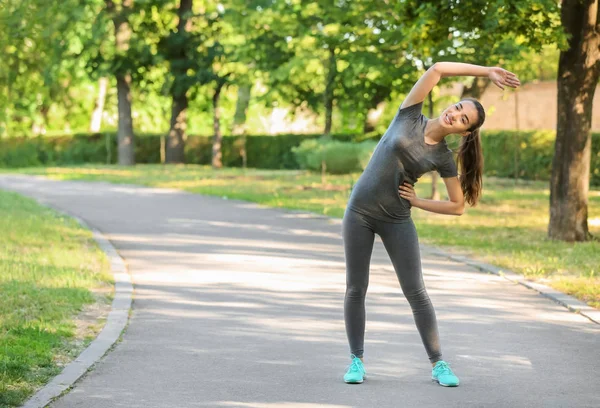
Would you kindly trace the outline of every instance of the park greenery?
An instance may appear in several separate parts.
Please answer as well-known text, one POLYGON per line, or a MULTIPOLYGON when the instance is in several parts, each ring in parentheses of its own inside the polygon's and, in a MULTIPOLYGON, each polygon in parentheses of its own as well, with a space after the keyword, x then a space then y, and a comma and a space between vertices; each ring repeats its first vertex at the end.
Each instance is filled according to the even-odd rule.
MULTIPOLYGON (((0 134, 7 136, 88 131, 95 107, 107 110, 102 129, 119 127, 117 122, 129 121, 136 131, 164 132, 174 138, 185 135, 188 127, 196 134, 213 134, 219 127, 229 132, 247 126, 252 133, 260 132, 259 125, 251 119, 277 106, 304 108, 320 115, 324 133, 372 131, 380 122, 367 115, 384 103, 392 115, 399 104, 399 97, 407 92, 425 67, 440 59, 488 65, 501 65, 518 73, 524 81, 556 78, 556 57, 563 40, 557 6, 553 1, 497 2, 506 4, 495 8, 493 2, 448 2, 444 5, 384 1, 385 7, 371 1, 237 0, 217 1, 197 0, 72 0, 49 2, 5 0, 0 12, 0 27, 7 35, 0 37, 0 48, 5 51, 0 67, 0 134), (130 107, 117 94, 127 87, 130 107), (101 87, 107 85, 106 100, 100 101, 101 87)), ((466 94, 479 95, 488 83, 466 81, 466 94)))
POLYGON ((99 333, 104 323, 96 318, 104 317, 96 311, 109 309, 113 291, 113 282, 108 261, 93 240, 91 232, 83 228, 74 220, 38 204, 17 194, 0 191, 0 267, 0 407, 20 406, 34 391, 60 372, 65 365, 77 356, 99 333))
MULTIPOLYGON (((311 112, 320 116, 324 136, 336 132, 381 132, 402 95, 407 93, 421 73, 438 61, 456 61, 488 66, 500 65, 518 74, 523 82, 556 77, 559 89, 557 138, 551 180, 551 215, 548 235, 557 240, 580 241, 590 240, 585 210, 590 169, 590 133, 592 96, 600 74, 600 54, 597 49, 596 1, 581 7, 577 1, 535 0, 504 1, 454 0, 446 2, 335 0, 71 0, 48 2, 5 0, 0 11, 0 47, 4 52, 0 72, 0 136, 85 130, 101 131, 104 106, 112 106, 111 126, 118 128, 118 164, 135 164, 136 130, 165 132, 161 142, 161 160, 166 163, 185 163, 185 146, 189 128, 213 136, 211 162, 213 168, 222 168, 223 129, 235 134, 247 134, 249 120, 279 105, 311 112), (561 55, 556 71, 556 53, 561 55), (386 105, 388 116, 380 114, 386 105), (255 111, 248 111, 253 100, 255 111)), ((469 79, 464 84, 462 96, 479 96, 491 82, 485 78, 469 79)), ((435 114, 434 103, 446 103, 432 95, 429 99, 429 115, 435 114)))
MULTIPOLYGON (((267 169, 307 169, 326 173, 345 174, 364 169, 376 144, 376 137, 364 139, 362 135, 332 134, 325 139, 318 134, 283 134, 276 137, 265 135, 254 135, 246 139, 242 136, 226 136, 222 142, 222 161, 225 167, 244 167, 267 169)), ((36 166, 72 166, 86 164, 113 164, 117 162, 117 136, 114 131, 92 136, 85 134, 57 137, 17 138, 6 139, 1 143, 0 156, 0 167, 14 168, 36 166)), ((485 158, 484 174, 488 176, 515 178, 530 180, 549 180, 552 170, 553 146, 556 133, 547 130, 529 131, 496 131, 488 130, 482 134, 482 146, 485 158)), ((187 139, 184 151, 185 161, 189 164, 211 164, 212 142, 211 137, 190 135, 187 139)), ((160 148, 161 134, 138 134, 135 150, 135 163, 153 164, 161 162, 160 148)), ((600 187, 600 134, 595 132, 592 136, 592 149, 590 175, 590 186, 600 187)), ((456 150, 461 139, 457 136, 448 136, 447 141, 450 148, 456 150)))

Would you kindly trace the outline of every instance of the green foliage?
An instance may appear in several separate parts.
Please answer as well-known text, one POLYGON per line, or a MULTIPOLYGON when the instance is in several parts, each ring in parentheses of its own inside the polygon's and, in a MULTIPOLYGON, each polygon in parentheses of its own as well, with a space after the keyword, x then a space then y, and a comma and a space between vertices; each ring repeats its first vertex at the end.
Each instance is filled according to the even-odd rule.
MULTIPOLYGON (((7 147, 0 152, 0 166, 7 167, 23 167, 36 165, 82 164, 87 162, 98 163, 106 163, 107 152, 104 135, 96 134, 94 135, 81 135, 46 138, 40 136, 35 138, 13 138, 3 140, 7 147)), ((115 151, 117 138, 113 137, 110 142, 113 146, 110 150, 115 151)))
POLYGON ((2 53, 0 60, 0 135, 28 131, 36 134, 36 129, 43 128, 51 121, 49 115, 53 106, 57 105, 65 109, 68 113, 79 110, 80 104, 87 99, 75 93, 86 79, 85 60, 78 57, 89 34, 94 15, 97 13, 100 0, 66 0, 58 2, 42 2, 30 0, 7 0, 1 2, 0 11, 0 49, 2 53))
MULTIPOLYGON (((552 172, 552 159, 554 155, 555 131, 524 131, 520 132, 508 131, 484 131, 482 135, 482 146, 484 151, 486 175, 504 177, 515 177, 515 153, 517 157, 517 177, 532 180, 549 180, 552 172)), ((600 133, 592 133, 592 146, 590 170, 590 184, 594 186, 600 186, 600 133)))
MULTIPOLYGON (((299 169, 298 164, 291 148, 298 146, 305 140, 319 137, 321 135, 280 135, 278 136, 247 136, 247 154, 249 167, 257 167, 271 169, 299 169)), ((334 139, 348 141, 352 139, 352 135, 342 135, 331 135, 334 139)))
MULTIPOLYGON (((90 163, 101 164, 115 164, 117 159, 117 136, 114 131, 98 134, 80 134, 69 136, 0 139, 0 167, 60 166, 90 163)), ((291 134, 275 136, 248 136, 246 149, 249 167, 276 169, 297 169, 298 165, 291 149, 299 145, 303 140, 317 137, 321 135, 299 135, 291 134)), ((160 154, 161 138, 165 135, 153 134, 139 134, 136 141, 135 154, 136 163, 160 163, 160 154)), ((186 162, 192 164, 207 164, 211 163, 212 137, 204 136, 188 136, 185 151, 186 162)), ((224 136, 222 146, 224 166, 242 166, 242 137, 224 136)), ((332 135, 336 140, 347 141, 353 140, 354 135, 340 134, 332 135)))
MULTIPOLYGON (((523 83, 532 79, 538 72, 543 77, 548 71, 543 59, 536 58, 544 46, 561 47, 566 46, 566 37, 561 27, 559 3, 554 0, 487 1, 483 0, 452 0, 441 2, 423 2, 415 0, 408 0, 400 2, 394 2, 388 7, 375 7, 367 17, 374 21, 388 47, 396 46, 401 50, 406 50, 406 58, 420 68, 426 68, 439 61, 453 61, 488 66, 500 66, 513 71, 523 78, 523 83)), ((441 82, 464 82, 468 84, 474 79, 467 77, 451 77, 441 82)))
POLYGON ((332 174, 347 174, 364 170, 370 159, 373 151, 376 145, 375 141, 367 141, 360 143, 343 142, 329 139, 311 139, 303 142, 298 146, 292 149, 300 168, 317 171, 321 170, 323 162, 326 167, 326 171, 332 174))
MULTIPOLYGON (((85 130, 95 101, 94 83, 100 75, 113 77, 116 72, 131 73, 134 127, 143 131, 168 128, 171 109, 170 90, 176 94, 189 90, 189 132, 210 133, 197 129, 197 118, 210 125, 211 100, 215 82, 226 80, 227 84, 245 82, 254 84, 253 102, 268 110, 274 106, 300 106, 318 113, 322 112, 328 69, 328 51, 334 50, 336 75, 330 77, 335 114, 348 119, 334 121, 334 131, 362 132, 367 110, 406 94, 422 71, 415 69, 439 60, 459 61, 489 65, 500 65, 518 72, 524 80, 555 77, 556 51, 565 41, 560 29, 558 4, 554 0, 418 2, 414 0, 396 2, 301 0, 230 0, 219 2, 195 1, 189 17, 189 31, 177 30, 177 13, 179 2, 172 0, 134 0, 131 9, 118 0, 111 9, 104 0, 70 0, 51 2, 5 0, 0 11, 0 29, 8 35, 0 36, 0 47, 4 52, 0 65, 0 134, 37 134, 41 128, 69 133, 70 129, 85 130), (127 51, 115 49, 114 17, 127 19, 131 28, 127 51), (545 44, 554 44, 548 55, 537 52, 545 44)), ((117 99, 110 88, 105 110, 115 126, 117 99)), ((222 94, 223 120, 233 116, 233 95, 222 94)))

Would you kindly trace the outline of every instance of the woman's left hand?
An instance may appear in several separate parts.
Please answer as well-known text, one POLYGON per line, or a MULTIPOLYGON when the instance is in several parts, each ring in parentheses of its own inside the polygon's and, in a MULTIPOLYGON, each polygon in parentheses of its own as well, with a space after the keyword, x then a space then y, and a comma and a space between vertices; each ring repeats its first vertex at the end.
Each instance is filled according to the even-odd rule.
POLYGON ((416 194, 412 185, 404 181, 403 185, 399 186, 399 193, 401 197, 407 200, 413 205, 418 198, 416 194))
POLYGON ((520 87, 520 82, 517 76, 513 73, 499 67, 490 67, 490 70, 488 76, 493 83, 501 89, 504 90, 504 86, 508 86, 514 88, 520 87))

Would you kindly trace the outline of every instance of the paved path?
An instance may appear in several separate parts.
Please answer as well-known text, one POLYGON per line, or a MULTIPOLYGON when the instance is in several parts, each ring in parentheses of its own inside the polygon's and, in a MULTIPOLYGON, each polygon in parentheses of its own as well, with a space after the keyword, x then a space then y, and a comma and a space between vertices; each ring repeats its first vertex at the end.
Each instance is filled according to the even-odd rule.
POLYGON ((254 204, 172 191, 103 183, 59 182, 23 176, 0 176, 0 187, 21 192, 77 215, 107 235, 128 263, 135 287, 133 311, 122 341, 52 407, 244 407, 249 408, 438 407, 600 407, 600 326, 521 286, 422 251, 425 280, 438 317, 444 356, 461 379, 461 386, 452 390, 430 382, 430 367, 407 304, 380 240, 375 243, 367 303, 366 366, 371 377, 362 385, 345 385, 341 378, 349 361, 343 320, 344 262, 339 221, 302 213, 262 208, 254 204))

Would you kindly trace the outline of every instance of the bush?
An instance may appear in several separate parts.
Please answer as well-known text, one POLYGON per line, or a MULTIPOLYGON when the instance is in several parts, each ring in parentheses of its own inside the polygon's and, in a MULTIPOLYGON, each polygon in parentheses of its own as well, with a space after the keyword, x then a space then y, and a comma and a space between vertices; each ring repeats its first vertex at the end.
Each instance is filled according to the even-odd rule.
MULTIPOLYGON (((485 160, 484 171, 486 175, 502 177, 515 177, 515 172, 518 178, 534 180, 550 180, 556 135, 555 131, 542 130, 540 131, 523 131, 519 132, 511 131, 488 131, 482 132, 482 144, 485 160), (518 162, 515 168, 515 154, 518 162)), ((600 186, 600 133, 592 133, 592 147, 590 169, 590 185, 595 186, 600 186)))
POLYGON ((342 142, 324 138, 317 140, 309 140, 302 142, 299 146, 292 149, 300 168, 313 170, 317 171, 321 169, 324 162, 327 172, 334 174, 346 174, 351 172, 364 170, 377 143, 373 141, 367 141, 360 143, 342 142))
MULTIPOLYGON (((0 167, 19 167, 65 165, 116 163, 118 154, 117 134, 113 132, 95 134, 79 134, 68 136, 39 137, 31 138, 24 137, 0 139, 0 167)), ((266 136, 246 136, 247 166, 252 167, 274 169, 298 169, 298 164, 291 149, 305 140, 319 137, 321 135, 292 135, 266 136)), ((189 135, 186 140, 184 155, 186 163, 210 165, 212 156, 212 137, 189 135)), ((136 134, 135 145, 135 163, 160 163, 161 134, 136 134)), ((243 138, 239 136, 224 136, 222 146, 222 159, 225 167, 243 166, 242 154, 243 138)), ((355 135, 341 134, 332 136, 335 140, 352 141, 355 135)))

